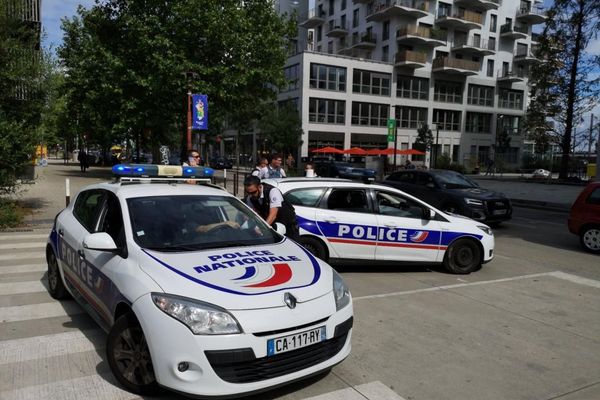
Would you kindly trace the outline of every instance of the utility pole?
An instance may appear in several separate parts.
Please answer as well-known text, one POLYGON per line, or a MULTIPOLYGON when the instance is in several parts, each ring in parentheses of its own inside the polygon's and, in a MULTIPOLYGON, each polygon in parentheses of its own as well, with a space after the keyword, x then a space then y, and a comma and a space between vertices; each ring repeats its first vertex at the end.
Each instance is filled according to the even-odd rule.
POLYGON ((437 168, 438 150, 439 132, 439 124, 436 124, 436 134, 435 149, 435 153, 434 166, 435 170, 437 168))

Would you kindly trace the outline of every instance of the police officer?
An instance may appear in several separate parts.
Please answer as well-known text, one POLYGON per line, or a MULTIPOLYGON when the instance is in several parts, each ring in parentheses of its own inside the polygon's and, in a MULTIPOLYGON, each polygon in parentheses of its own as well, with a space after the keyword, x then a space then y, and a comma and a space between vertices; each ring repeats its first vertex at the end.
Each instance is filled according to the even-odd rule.
POLYGON ((295 241, 299 241, 299 231, 295 211, 292 205, 284 199, 279 189, 267 184, 262 183, 258 177, 252 175, 245 178, 244 183, 246 195, 244 199, 247 205, 254 209, 269 225, 273 225, 277 222, 282 223, 286 228, 286 236, 295 241))

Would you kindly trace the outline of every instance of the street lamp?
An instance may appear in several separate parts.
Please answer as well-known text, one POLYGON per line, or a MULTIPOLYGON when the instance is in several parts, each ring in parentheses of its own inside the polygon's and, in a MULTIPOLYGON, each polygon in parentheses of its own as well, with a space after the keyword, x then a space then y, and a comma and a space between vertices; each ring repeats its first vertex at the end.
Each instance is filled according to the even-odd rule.
POLYGON ((197 78, 197 73, 188 70, 185 74, 187 81, 187 127, 186 131, 187 145, 187 151, 190 151, 192 148, 192 89, 192 80, 197 78))

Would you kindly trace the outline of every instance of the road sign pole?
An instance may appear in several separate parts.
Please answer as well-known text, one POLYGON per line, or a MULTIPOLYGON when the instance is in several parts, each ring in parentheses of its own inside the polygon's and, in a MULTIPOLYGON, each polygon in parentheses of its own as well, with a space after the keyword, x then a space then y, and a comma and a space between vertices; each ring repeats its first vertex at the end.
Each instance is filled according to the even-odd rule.
POLYGON ((393 112, 393 118, 388 118, 387 126, 388 130, 387 135, 387 142, 394 142, 394 155, 393 164, 394 162, 393 170, 395 171, 396 167, 397 137, 397 125, 395 116, 396 114, 395 109, 396 111, 396 106, 394 105, 392 106, 393 112))

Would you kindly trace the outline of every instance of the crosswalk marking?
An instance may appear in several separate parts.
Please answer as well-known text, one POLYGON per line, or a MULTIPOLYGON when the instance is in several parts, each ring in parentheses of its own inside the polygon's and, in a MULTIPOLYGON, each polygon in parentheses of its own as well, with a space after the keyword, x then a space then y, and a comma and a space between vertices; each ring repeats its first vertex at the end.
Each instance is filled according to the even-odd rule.
POLYGON ((35 304, 29 305, 5 307, 0 307, 0 322, 12 322, 46 318, 64 316, 69 316, 84 313, 83 309, 74 302, 72 301, 59 303, 59 302, 35 304))
POLYGON ((312 397, 303 399, 304 400, 406 400, 379 381, 369 383, 343 389, 312 397))
POLYGON ((84 331, 74 331, 55 334, 31 337, 29 338, 0 341, 0 365, 33 360, 37 360, 50 357, 67 355, 69 354, 100 349, 105 347, 106 335, 102 330, 98 329, 84 331))
POLYGON ((26 293, 31 293, 42 292, 47 290, 43 283, 38 280, 34 281, 15 282, 5 283, 0 283, 0 295, 10 295, 26 293))
POLYGON ((47 264, 40 263, 38 264, 30 264, 16 265, 0 266, 0 275, 5 274, 15 273, 38 272, 47 271, 47 264))
POLYGON ((49 230, 48 232, 36 234, 37 233, 27 234, 17 234, 13 235, 5 234, 0 235, 0 241, 10 240, 11 241, 23 240, 42 239, 47 239, 49 236, 49 230))
POLYGON ((42 252, 32 252, 20 253, 4 254, 0 255, 0 261, 14 260, 27 259, 45 259, 45 252, 41 251, 42 252))
POLYGON ((44 242, 35 242, 31 243, 12 243, 0 244, 0 250, 10 250, 31 249, 39 249, 44 248, 45 244, 44 242))

